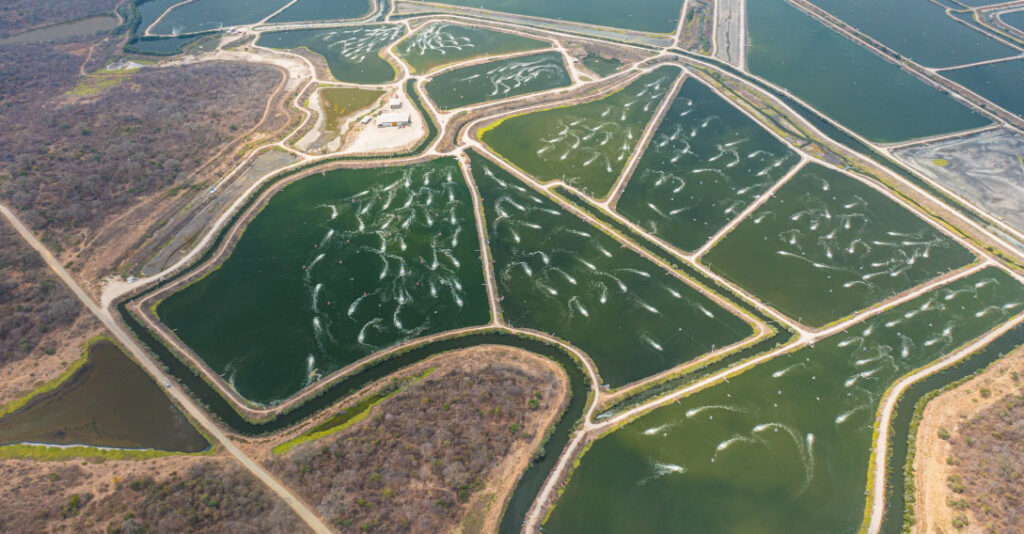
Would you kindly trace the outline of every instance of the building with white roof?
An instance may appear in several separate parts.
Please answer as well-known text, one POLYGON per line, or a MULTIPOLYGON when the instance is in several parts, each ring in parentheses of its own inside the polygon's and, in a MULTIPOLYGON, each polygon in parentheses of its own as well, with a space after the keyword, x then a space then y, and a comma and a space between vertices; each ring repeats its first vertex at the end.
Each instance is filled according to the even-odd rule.
POLYGON ((376 123, 378 127, 394 127, 410 125, 411 123, 411 118, 409 112, 390 112, 380 114, 377 118, 376 123))

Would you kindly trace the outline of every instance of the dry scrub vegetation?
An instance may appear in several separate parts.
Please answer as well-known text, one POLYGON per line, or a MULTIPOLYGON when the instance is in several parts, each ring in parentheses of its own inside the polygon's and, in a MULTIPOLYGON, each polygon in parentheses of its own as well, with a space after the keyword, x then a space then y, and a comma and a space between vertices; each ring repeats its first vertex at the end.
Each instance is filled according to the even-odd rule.
POLYGON ((270 459, 270 468, 310 503, 326 521, 344 532, 451 532, 471 514, 475 523, 486 524, 485 515, 500 513, 507 492, 532 457, 537 440, 564 400, 563 379, 544 363, 489 358, 487 362, 481 353, 467 352, 465 362, 443 366, 424 379, 410 384, 372 409, 368 418, 338 433, 297 447, 284 457, 270 459), (474 496, 486 495, 489 501, 474 501, 474 496), (495 488, 494 484, 505 484, 508 488, 495 488))
POLYGON ((116 236, 107 236, 106 243, 89 242, 101 227, 128 212, 146 198, 173 201, 180 193, 198 190, 203 185, 188 179, 193 171, 224 146, 261 121, 268 99, 283 78, 280 72, 270 67, 239 63, 215 62, 173 67, 145 68, 130 76, 89 77, 87 84, 79 84, 78 69, 81 59, 55 49, 41 46, 7 46, 0 50, 0 115, 5 126, 0 132, 0 199, 20 212, 22 219, 57 249, 120 247, 106 263, 112 263, 145 236, 142 229, 160 206, 148 206, 145 213, 134 214, 116 236))
POLYGON ((3 0, 0 4, 0 38, 35 27, 48 25, 83 18, 88 16, 112 12, 119 0, 3 0))
MULTIPOLYGON (((979 413, 972 419, 960 425, 955 436, 947 436, 952 444, 952 452, 947 462, 954 466, 947 480, 947 486, 953 495, 946 504, 961 512, 969 510, 977 525, 971 525, 967 515, 956 513, 951 526, 958 531, 967 528, 972 532, 1003 534, 1018 532, 1024 522, 1024 404, 1024 394, 1019 392, 1007 396, 979 413)), ((980 394, 985 397, 987 389, 980 389, 980 394)))
MULTIPOLYGON (((79 317, 82 311, 81 305, 71 292, 51 273, 37 253, 26 244, 6 222, 0 221, 0 367, 27 356, 35 350, 46 333, 67 328, 79 317)), ((52 339, 48 344, 39 347, 41 351, 51 353, 57 349, 52 339)))
POLYGON ((231 461, 220 458, 172 457, 145 461, 107 462, 103 463, 75 462, 40 463, 20 460, 0 463, 0 487, 4 496, 0 501, 0 532, 97 532, 131 534, 136 533, 271 533, 294 534, 307 532, 306 528, 283 502, 270 495, 261 483, 231 461))

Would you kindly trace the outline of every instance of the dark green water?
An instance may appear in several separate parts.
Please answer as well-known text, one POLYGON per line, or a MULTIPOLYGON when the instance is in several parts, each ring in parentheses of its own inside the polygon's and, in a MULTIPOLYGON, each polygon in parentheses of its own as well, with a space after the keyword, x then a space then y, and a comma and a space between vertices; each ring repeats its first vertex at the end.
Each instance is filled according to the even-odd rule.
POLYGON ((979 127, 989 123, 986 119, 865 49, 851 42, 790 5, 784 0, 753 0, 747 4, 750 42, 748 60, 751 71, 783 87, 861 135, 880 142, 891 142, 979 127))
POLYGON ((420 30, 395 47, 395 53, 410 65, 414 73, 427 73, 441 66, 486 55, 496 55, 547 47, 548 43, 516 35, 476 27, 462 26, 444 23, 434 23, 420 30))
POLYGON ((740 111, 732 106, 696 79, 688 79, 668 111, 638 165, 617 205, 618 212, 681 250, 695 250, 782 177, 799 159, 792 151, 740 111))
POLYGON ((170 11, 152 30, 154 34, 173 35, 219 29, 223 27, 256 23, 285 5, 288 0, 248 0, 241 2, 226 0, 197 0, 193 2, 182 5, 170 11))
POLYGON ((680 16, 682 0, 640 0, 632 2, 623 2, 616 0, 591 0, 583 5, 576 2, 541 0, 439 0, 439 3, 471 7, 516 14, 601 25, 647 32, 665 33, 670 34, 674 32, 680 16))
POLYGON ((937 359, 1021 311, 1024 300, 1024 288, 1003 272, 990 269, 914 300, 808 348, 779 357, 728 381, 652 412, 595 443, 583 459, 545 527, 545 532, 659 532, 680 530, 705 533, 854 533, 860 528, 865 502, 864 497, 875 410, 887 387, 907 372, 937 359))
POLYGON ((622 62, 615 58, 606 58, 596 54, 589 54, 582 60, 585 67, 601 77, 605 77, 615 72, 622 67, 622 62))
POLYGON ((204 37, 203 35, 191 35, 183 37, 153 38, 141 38, 127 45, 131 52, 146 54, 161 55, 173 55, 181 52, 183 47, 204 37))
POLYGON ((859 0, 854 2, 843 0, 810 0, 815 4, 899 53, 926 66, 939 67, 971 63, 1013 55, 1014 51, 946 15, 945 9, 928 0, 859 0))
POLYGON ((942 76, 961 84, 1010 112, 1024 118, 1024 58, 1011 61, 995 63, 941 72, 942 76))
POLYGON ((483 197, 503 316, 510 324, 547 332, 580 348, 594 360, 605 383, 617 387, 650 375, 752 335, 751 327, 691 288, 591 226, 558 208, 557 204, 520 186, 514 177, 475 153, 471 153, 475 180, 483 197))
POLYGON ((548 52, 539 54, 496 61, 448 71, 433 78, 425 86, 426 91, 441 109, 448 110, 482 102, 513 97, 570 85, 572 81, 563 63, 562 53, 558 52, 548 52))
POLYGON ((487 323, 489 316, 472 208, 461 171, 450 158, 407 167, 331 171, 295 182, 276 194, 249 226, 227 260, 206 277, 166 299, 157 309, 161 319, 215 371, 225 377, 245 399, 272 405, 347 364, 401 342, 455 328, 487 323))
POLYGON ((787 315, 811 326, 821 326, 973 261, 971 253, 880 193, 838 172, 811 163, 799 172, 770 199, 741 223, 701 260, 712 268, 787 315))
POLYGON ((268 21, 272 23, 303 21, 311 21, 337 19, 349 19, 358 18, 369 13, 372 3, 368 0, 298 0, 298 1, 268 21))
POLYGON ((90 347, 88 361, 66 381, 53 391, 36 396, 24 407, 0 419, 0 444, 28 442, 64 445, 85 445, 105 447, 156 449, 170 451, 197 452, 207 449, 210 445, 161 390, 159 386, 115 345, 101 340, 90 347))
POLYGON ((482 140, 497 152, 530 175, 542 181, 561 180, 582 190, 596 198, 605 196, 621 173, 648 123, 680 70, 675 66, 662 66, 638 79, 623 89, 599 100, 579 105, 549 109, 509 118, 482 134, 482 140))
POLYGON ((306 48, 324 57, 332 74, 338 81, 369 84, 380 84, 393 81, 397 74, 393 66, 380 55, 382 49, 403 35, 405 26, 400 25, 369 25, 360 27, 317 30, 296 30, 280 32, 262 33, 257 45, 280 49, 306 48))

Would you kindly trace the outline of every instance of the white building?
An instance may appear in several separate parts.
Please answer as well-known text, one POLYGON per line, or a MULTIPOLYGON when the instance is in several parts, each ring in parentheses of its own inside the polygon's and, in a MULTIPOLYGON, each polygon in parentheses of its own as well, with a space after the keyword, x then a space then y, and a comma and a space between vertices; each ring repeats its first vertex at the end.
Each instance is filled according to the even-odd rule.
POLYGON ((411 124, 411 118, 409 112, 392 112, 388 113, 383 113, 377 117, 376 123, 378 127, 388 127, 405 126, 411 124))
POLYGON ((389 107, 392 109, 400 109, 402 106, 402 100, 397 96, 393 96, 389 101, 389 107))

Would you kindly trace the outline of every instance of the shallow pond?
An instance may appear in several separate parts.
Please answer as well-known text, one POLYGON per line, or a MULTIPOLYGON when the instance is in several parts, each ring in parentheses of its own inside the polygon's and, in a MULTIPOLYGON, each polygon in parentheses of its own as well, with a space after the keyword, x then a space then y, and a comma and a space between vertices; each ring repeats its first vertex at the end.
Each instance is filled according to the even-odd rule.
POLYGON ((989 121, 862 47, 853 43, 782 0, 753 0, 747 4, 750 42, 748 61, 751 72, 785 88, 850 129, 875 141, 890 142, 984 126, 989 121))
POLYGON ((1004 22, 1009 25, 1017 28, 1024 32, 1024 10, 1018 11, 1004 14, 999 17, 1004 22))
POLYGON ((495 61, 447 71, 431 79, 425 86, 427 93, 441 109, 448 110, 487 101, 508 98, 570 85, 572 81, 563 63, 563 58, 561 52, 548 52, 539 54, 495 61))
POLYGON ((247 0, 243 2, 236 2, 228 0, 196 0, 171 8, 152 28, 152 34, 173 35, 219 29, 223 27, 257 23, 287 4, 287 0, 247 0))
POLYGON ((403 25, 367 25, 369 26, 315 30, 298 30, 264 33, 260 35, 257 45, 280 49, 306 48, 324 57, 333 77, 339 81, 368 84, 381 84, 393 81, 397 74, 394 67, 381 56, 382 49, 403 35, 405 30, 403 25))
POLYGON ((973 261, 973 254, 895 202, 852 178, 816 164, 808 164, 702 258, 710 267, 785 314, 810 326, 824 325, 973 261))
POLYGON ((414 73, 427 73, 441 66, 482 56, 497 55, 548 47, 549 43, 512 34, 494 31, 482 28, 441 23, 436 23, 419 30, 394 48, 396 53, 409 64, 414 73))
POLYGON ((946 15, 945 9, 928 0, 859 0, 855 2, 844 0, 810 0, 815 4, 899 53, 928 67, 940 67, 971 63, 1013 55, 1014 51, 946 15))
POLYGON ((0 44, 20 44, 41 43, 91 35, 109 31, 117 26, 117 18, 107 15, 100 15, 45 27, 21 33, 1 39, 0 44))
POLYGON ((679 20, 682 4, 681 0, 638 0, 631 2, 624 2, 617 0, 591 0, 585 4, 545 0, 439 0, 439 3, 463 6, 524 15, 635 30, 669 34, 673 33, 679 20))
POLYGON ((243 397, 258 403, 274 404, 345 365, 404 341, 460 327, 484 324, 490 319, 469 192, 458 166, 449 158, 412 166, 358 170, 337 170, 305 178, 280 190, 250 224, 221 268, 164 300, 157 308, 160 318, 216 372, 221 374, 243 397))
POLYGON ((275 23, 301 21, 311 21, 358 18, 368 14, 371 8, 371 2, 367 0, 297 0, 296 2, 277 15, 271 18, 268 22, 275 23))
POLYGON ((695 250, 781 178, 800 160, 792 151, 752 120, 696 79, 688 79, 662 121, 636 168, 616 207, 621 214, 673 245, 684 250, 695 250))
POLYGON ((473 175, 483 197, 501 309, 510 325, 544 331, 579 347, 595 361, 604 382, 615 388, 693 359, 705 353, 735 343, 753 334, 752 327, 664 270, 561 208, 554 202, 525 188, 510 174, 472 151, 473 175))
POLYGON ((76 444, 105 447, 157 449, 170 451, 197 452, 208 448, 209 444, 181 412, 166 396, 157 383, 123 353, 119 347, 107 341, 98 341, 89 348, 88 361, 66 381, 50 392, 38 395, 22 408, 0 419, 0 444, 28 442, 64 445, 76 444))
POLYGON ((1010 61, 994 63, 947 71, 941 71, 941 75, 964 86, 1012 113, 1024 118, 1024 58, 1010 61))
POLYGON ((482 134, 482 140, 498 153, 525 172, 542 181, 561 180, 586 192, 595 198, 605 196, 621 173, 646 127, 680 71, 675 66, 663 66, 640 77, 621 90, 597 100, 583 104, 549 109, 511 117, 502 121, 482 134))
POLYGON ((875 410, 886 389, 903 375, 950 352, 1022 310, 1024 288, 1000 270, 989 269, 921 297, 805 349, 775 358, 723 383, 652 412, 595 443, 585 455, 545 527, 545 532, 661 532, 678 529, 704 533, 855 533, 861 525, 875 410))

